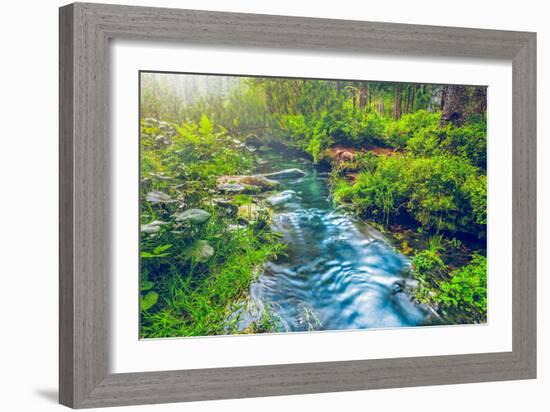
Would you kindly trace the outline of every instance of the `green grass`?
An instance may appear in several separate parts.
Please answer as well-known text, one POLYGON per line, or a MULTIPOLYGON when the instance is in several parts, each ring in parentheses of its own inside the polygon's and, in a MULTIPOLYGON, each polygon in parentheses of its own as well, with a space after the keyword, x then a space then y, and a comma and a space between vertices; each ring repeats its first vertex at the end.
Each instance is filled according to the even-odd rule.
MULTIPOLYGON (((257 233, 250 229, 243 229, 219 239, 213 246, 216 252, 213 258, 206 264, 191 262, 183 267, 186 269, 182 272, 182 266, 171 264, 166 272, 159 276, 155 283, 161 299, 156 310, 142 311, 141 330, 141 337, 154 338, 181 336, 205 336, 236 333, 235 324, 238 319, 233 319, 233 323, 229 322, 231 316, 246 300, 250 284, 265 261, 276 257, 282 250, 282 245, 267 229, 257 233)), ((264 324, 263 330, 269 326, 264 324)))

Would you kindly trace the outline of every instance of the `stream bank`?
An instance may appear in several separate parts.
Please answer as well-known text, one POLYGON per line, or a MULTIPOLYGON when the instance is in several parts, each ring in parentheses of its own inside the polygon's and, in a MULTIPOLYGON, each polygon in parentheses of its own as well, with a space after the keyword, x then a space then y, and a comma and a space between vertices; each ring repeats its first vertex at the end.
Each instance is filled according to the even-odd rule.
POLYGON ((266 176, 279 170, 299 169, 305 171, 305 176, 283 178, 279 180, 278 192, 287 195, 284 201, 272 206, 271 230, 278 235, 286 246, 284 255, 266 263, 250 287, 250 297, 246 310, 239 310, 239 329, 246 331, 266 309, 277 326, 275 331, 299 331, 385 328, 434 324, 441 322, 428 307, 413 301, 406 290, 414 286, 414 279, 410 278, 411 260, 392 246, 390 240, 382 233, 371 225, 354 217, 351 213, 335 206, 331 199, 329 184, 329 170, 318 167, 294 151, 278 147, 272 151, 261 151, 254 172, 266 176))

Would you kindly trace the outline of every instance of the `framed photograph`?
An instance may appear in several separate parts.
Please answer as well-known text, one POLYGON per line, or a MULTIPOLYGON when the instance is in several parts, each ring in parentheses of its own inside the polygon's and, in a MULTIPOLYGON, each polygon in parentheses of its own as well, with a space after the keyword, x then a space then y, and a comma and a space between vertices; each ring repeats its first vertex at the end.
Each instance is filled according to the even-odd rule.
POLYGON ((60 403, 76 408, 266 396, 536 378, 536 35, 532 33, 77 3, 60 8, 60 403))

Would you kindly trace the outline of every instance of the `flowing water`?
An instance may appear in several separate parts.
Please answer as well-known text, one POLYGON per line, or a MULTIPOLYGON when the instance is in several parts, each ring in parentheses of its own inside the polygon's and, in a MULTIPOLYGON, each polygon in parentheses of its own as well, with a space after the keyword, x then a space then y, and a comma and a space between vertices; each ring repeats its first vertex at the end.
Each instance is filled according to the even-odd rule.
POLYGON ((261 155, 263 161, 256 171, 262 173, 297 167, 308 173, 305 177, 292 179, 281 179, 281 191, 291 191, 295 192, 290 200, 275 209, 272 229, 282 235, 282 240, 289 246, 286 250, 287 256, 266 264, 258 279, 251 287, 251 300, 260 308, 267 308, 272 315, 276 317, 283 331, 329 330, 397 327, 423 325, 431 322, 425 309, 413 303, 398 285, 404 281, 410 268, 410 261, 391 247, 380 232, 336 208, 330 201, 327 174, 317 170, 311 163, 291 153, 270 151, 261 155))

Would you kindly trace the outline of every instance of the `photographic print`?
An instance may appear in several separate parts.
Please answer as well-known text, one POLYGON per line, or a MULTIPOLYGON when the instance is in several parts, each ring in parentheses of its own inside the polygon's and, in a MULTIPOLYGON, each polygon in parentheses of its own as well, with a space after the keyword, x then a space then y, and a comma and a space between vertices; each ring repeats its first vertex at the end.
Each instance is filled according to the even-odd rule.
POLYGON ((487 265, 486 250, 487 214, 487 88, 482 86, 346 80, 235 76, 158 72, 139 72, 140 101, 140 335, 141 339, 246 334, 351 330, 446 325, 478 324, 487 323, 487 265))

